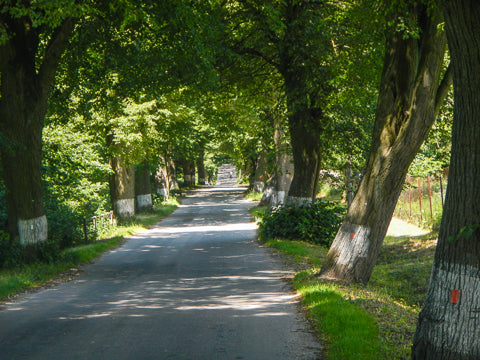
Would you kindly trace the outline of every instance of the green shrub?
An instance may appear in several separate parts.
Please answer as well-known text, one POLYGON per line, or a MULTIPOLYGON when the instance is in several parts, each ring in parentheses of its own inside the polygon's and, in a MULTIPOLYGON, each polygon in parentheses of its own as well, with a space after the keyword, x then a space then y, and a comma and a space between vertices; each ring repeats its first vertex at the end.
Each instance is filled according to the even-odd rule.
POLYGON ((343 219, 346 209, 345 207, 332 202, 319 201, 303 206, 298 207, 288 206, 282 206, 273 208, 264 215, 259 226, 259 238, 263 241, 275 238, 297 240, 309 242, 326 246, 330 245, 343 219))

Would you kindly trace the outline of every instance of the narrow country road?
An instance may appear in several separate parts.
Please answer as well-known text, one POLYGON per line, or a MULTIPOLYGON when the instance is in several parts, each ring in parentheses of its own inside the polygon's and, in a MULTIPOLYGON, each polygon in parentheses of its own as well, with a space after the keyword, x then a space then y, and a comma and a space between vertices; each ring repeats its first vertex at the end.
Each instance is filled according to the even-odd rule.
POLYGON ((121 247, 104 255, 93 264, 86 266, 84 273, 72 281, 19 299, 4 306, 0 312, 0 360, 37 359, 86 359, 90 360, 103 359, 188 359, 311 360, 319 358, 321 349, 295 302, 294 296, 282 278, 282 267, 255 241, 256 229, 249 216, 248 209, 253 203, 243 199, 239 189, 207 188, 190 193, 176 212, 162 221, 154 228, 131 238, 121 247))

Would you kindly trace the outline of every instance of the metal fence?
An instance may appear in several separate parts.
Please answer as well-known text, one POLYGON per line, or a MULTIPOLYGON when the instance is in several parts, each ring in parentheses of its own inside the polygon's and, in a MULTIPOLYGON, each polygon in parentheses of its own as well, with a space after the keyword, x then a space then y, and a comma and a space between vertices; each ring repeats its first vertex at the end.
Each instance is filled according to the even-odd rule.
POLYGON ((113 227, 116 227, 117 223, 116 219, 114 215, 113 211, 111 211, 106 213, 98 215, 93 216, 90 218, 84 218, 83 224, 84 236, 84 240, 86 244, 89 240, 89 235, 96 235, 100 232, 104 230, 109 229, 113 227))
POLYGON ((442 213, 445 195, 446 181, 443 177, 434 178, 429 176, 425 178, 419 178, 407 177, 405 183, 404 189, 400 197, 394 215, 408 220, 422 227, 426 227, 433 228, 440 220, 442 213))

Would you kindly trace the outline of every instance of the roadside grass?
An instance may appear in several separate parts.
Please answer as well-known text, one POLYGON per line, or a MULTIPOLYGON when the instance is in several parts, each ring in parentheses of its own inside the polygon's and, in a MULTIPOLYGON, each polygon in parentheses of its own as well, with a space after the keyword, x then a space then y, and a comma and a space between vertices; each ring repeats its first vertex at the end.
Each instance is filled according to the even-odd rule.
POLYGON ((262 199, 263 193, 261 192, 247 191, 244 196, 247 199, 254 201, 259 201, 262 199))
POLYGON ((57 260, 50 263, 42 263, 38 262, 33 264, 21 266, 11 269, 0 270, 0 301, 4 301, 15 295, 32 288, 39 287, 48 282, 60 276, 64 279, 68 278, 78 272, 77 266, 93 260, 106 251, 115 248, 124 241, 125 237, 142 231, 151 226, 175 210, 178 203, 172 202, 165 205, 156 205, 152 213, 140 214, 133 220, 102 232, 97 240, 88 244, 66 249, 61 252, 57 260))
POLYGON ((412 237, 408 236, 387 237, 370 281, 366 286, 331 282, 319 279, 318 274, 327 252, 327 248, 307 243, 275 239, 264 243, 282 253, 295 269, 300 270, 293 279, 293 286, 302 295, 303 303, 309 316, 325 345, 328 360, 409 359, 411 346, 419 311, 425 298, 432 264, 436 241, 436 233, 412 237))

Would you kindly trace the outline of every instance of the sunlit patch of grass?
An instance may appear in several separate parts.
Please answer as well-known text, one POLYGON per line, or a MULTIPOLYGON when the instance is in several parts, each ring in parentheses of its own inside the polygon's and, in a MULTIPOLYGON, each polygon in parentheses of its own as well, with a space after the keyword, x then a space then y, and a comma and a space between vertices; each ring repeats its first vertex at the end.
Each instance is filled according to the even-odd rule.
POLYGON ((244 198, 254 201, 259 201, 262 199, 263 193, 261 192, 247 191, 244 196, 246 197, 244 198))
POLYGON ((304 303, 309 310, 309 315, 318 325, 318 329, 328 343, 327 359, 332 360, 367 360, 376 359, 382 351, 382 344, 379 334, 379 327, 375 320, 363 309, 345 298, 342 290, 332 283, 325 283, 319 282, 313 271, 304 271, 296 275, 294 281, 295 289, 302 295, 304 303))
POLYGON ((419 312, 425 298, 436 244, 436 233, 417 236, 386 237, 370 281, 367 286, 326 282, 319 279, 318 274, 327 250, 321 246, 284 240, 270 240, 265 244, 284 254, 289 259, 302 264, 309 269, 295 275, 294 286, 302 296, 310 318, 319 331, 326 344, 328 359, 381 359, 385 360, 398 359, 409 359, 413 337, 419 312))
POLYGON ((265 245, 276 249, 282 252, 291 256, 291 260, 295 261, 301 264, 306 264, 319 266, 326 255, 327 249, 323 247, 308 243, 304 242, 277 239, 266 241, 265 245))

